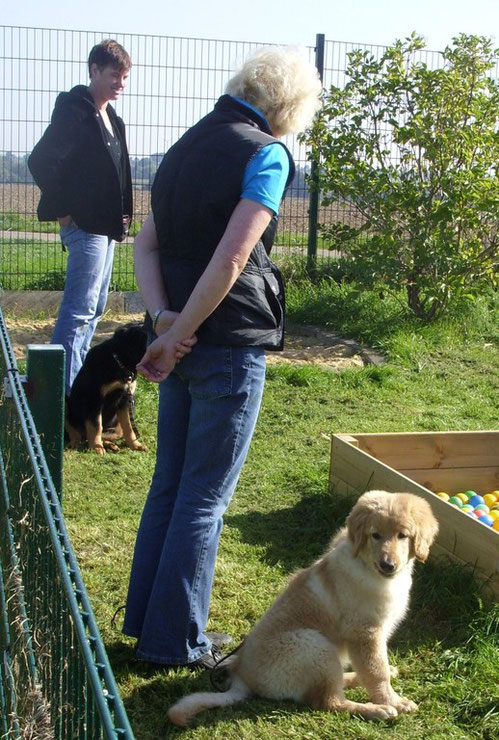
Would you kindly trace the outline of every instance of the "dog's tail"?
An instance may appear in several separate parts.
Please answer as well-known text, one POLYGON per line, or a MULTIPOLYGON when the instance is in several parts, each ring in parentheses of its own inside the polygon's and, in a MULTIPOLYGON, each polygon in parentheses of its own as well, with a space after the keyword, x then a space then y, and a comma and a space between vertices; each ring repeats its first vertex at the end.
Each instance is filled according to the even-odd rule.
POLYGON ((178 726, 187 726, 196 714, 207 709, 227 707, 242 701, 250 696, 250 692, 246 685, 239 679, 234 678, 231 686, 229 690, 222 693, 212 692, 200 692, 184 697, 171 707, 168 712, 168 716, 172 723, 178 726))

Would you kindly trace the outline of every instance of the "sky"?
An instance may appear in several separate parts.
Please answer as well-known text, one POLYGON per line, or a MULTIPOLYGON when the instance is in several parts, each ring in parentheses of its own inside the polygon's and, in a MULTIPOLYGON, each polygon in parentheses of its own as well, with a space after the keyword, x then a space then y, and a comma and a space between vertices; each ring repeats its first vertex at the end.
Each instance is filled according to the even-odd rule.
POLYGON ((325 34, 327 40, 386 45, 415 31, 425 37, 427 49, 441 50, 460 32, 491 36, 499 47, 499 0, 418 0, 412 3, 405 0, 335 0, 255 0, 241 2, 221 0, 95 0, 22 0, 16 2, 2 2, 0 24, 6 25, 160 35, 314 46, 317 32, 325 34))

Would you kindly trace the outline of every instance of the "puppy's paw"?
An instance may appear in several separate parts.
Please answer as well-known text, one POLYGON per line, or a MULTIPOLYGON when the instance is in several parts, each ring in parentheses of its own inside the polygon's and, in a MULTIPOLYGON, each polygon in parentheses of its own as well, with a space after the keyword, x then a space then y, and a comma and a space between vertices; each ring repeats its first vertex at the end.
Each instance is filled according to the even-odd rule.
POLYGON ((147 446, 137 440, 135 440, 126 445, 132 450, 135 451, 147 451, 147 446))
POLYGON ((99 444, 97 444, 91 447, 91 449, 96 453, 99 455, 103 455, 106 454, 106 451, 103 445, 99 444))
POLYGON ((392 702, 392 706, 394 706, 398 713, 410 713, 418 711, 418 705, 411 700, 404 697, 397 697, 396 701, 392 702))
POLYGON ((398 716, 397 710, 394 706, 387 704, 381 704, 367 703, 363 705, 363 709, 359 712, 364 719, 369 720, 388 721, 398 716))

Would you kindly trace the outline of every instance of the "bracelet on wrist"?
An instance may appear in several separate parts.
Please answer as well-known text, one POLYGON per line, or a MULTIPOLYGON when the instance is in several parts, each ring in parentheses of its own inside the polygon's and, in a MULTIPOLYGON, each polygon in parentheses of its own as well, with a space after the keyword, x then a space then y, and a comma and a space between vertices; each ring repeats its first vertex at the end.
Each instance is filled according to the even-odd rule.
POLYGON ((152 329, 155 334, 156 332, 156 328, 158 320, 160 316, 166 309, 164 308, 160 308, 155 311, 155 312, 152 318, 152 329))

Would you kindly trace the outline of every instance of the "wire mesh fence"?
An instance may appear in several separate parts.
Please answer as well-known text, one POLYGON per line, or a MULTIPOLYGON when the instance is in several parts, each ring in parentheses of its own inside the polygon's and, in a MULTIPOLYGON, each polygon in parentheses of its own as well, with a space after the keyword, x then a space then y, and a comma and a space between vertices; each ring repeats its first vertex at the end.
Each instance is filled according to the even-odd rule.
POLYGON ((28 737, 66 739, 134 738, 104 648, 66 529, 59 499, 53 484, 16 364, 3 318, 0 310, 0 378, 2 382, 0 395, 0 737, 12 739, 28 737))
MULTIPOLYGON (((234 69, 256 48, 263 44, 208 39, 116 33, 112 30, 86 31, 0 26, 0 79, 2 118, 0 137, 0 287, 6 290, 63 289, 66 255, 61 249, 55 223, 38 223, 35 213, 39 195, 27 167, 27 157, 48 124, 57 94, 88 80, 87 58, 91 47, 106 37, 113 37, 125 47, 132 58, 133 66, 127 87, 115 107, 126 123, 134 185, 135 207, 131 236, 116 249, 111 288, 115 290, 135 290, 131 242, 149 210, 151 183, 163 154, 187 129, 212 108, 234 69)), ((309 193, 305 177, 309 169, 306 150, 294 136, 285 139, 297 163, 297 175, 282 206, 276 254, 306 254, 310 229, 315 230, 317 222, 325 224, 340 220, 348 225, 355 216, 348 202, 337 202, 313 212, 309 222, 309 193)), ((310 59, 314 59, 320 36, 325 42, 322 50, 324 87, 345 85, 349 53, 355 49, 369 51, 378 60, 386 49, 382 46, 330 41, 318 34, 307 49, 310 59)), ((442 54, 422 49, 418 58, 432 68, 442 65, 442 54)), ((323 260, 331 258, 328 251, 318 251, 323 260)))
MULTIPOLYGON (((131 232, 133 236, 149 211, 151 183, 164 152, 193 124, 213 107, 234 69, 260 44, 244 42, 123 34, 110 31, 86 32, 0 26, 1 46, 0 75, 4 115, 0 146, 0 257, 2 264, 2 288, 9 290, 62 289, 66 255, 62 252, 55 223, 38 224, 36 210, 39 194, 27 167, 27 157, 48 124, 57 94, 88 80, 87 59, 90 48, 104 38, 113 37, 126 48, 132 58, 133 66, 127 87, 115 107, 126 123, 134 186, 134 223, 131 232)), ((278 243, 281 249, 306 250, 308 190, 305 183, 306 153, 293 136, 285 141, 294 154, 298 172, 282 212, 278 243)), ((112 289, 135 290, 131 249, 131 236, 116 249, 112 289)), ((312 59, 315 50, 308 50, 312 59)))

